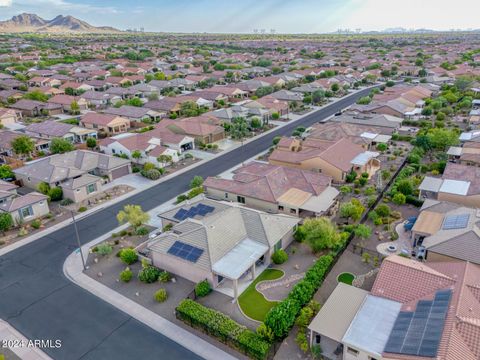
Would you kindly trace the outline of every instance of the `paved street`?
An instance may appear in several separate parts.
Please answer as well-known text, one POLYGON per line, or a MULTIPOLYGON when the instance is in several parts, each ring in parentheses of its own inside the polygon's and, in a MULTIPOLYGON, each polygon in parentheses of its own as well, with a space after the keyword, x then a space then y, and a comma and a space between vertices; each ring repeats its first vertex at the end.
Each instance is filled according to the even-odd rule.
MULTIPOLYGON (((58 349, 43 349, 53 359, 117 359, 197 359, 196 355, 81 288, 73 284, 63 275, 62 268, 65 258, 76 248, 73 227, 70 225, 7 254, 0 258, 0 318, 8 322, 29 339, 62 339, 62 347, 58 349)), ((294 128, 300 125, 307 127, 346 107, 368 93, 368 88, 348 98, 343 99, 314 113, 308 115, 295 123, 289 124, 206 163, 146 190, 83 219, 78 224, 82 242, 88 242, 118 226, 115 216, 124 205, 129 203, 140 204, 145 210, 149 210, 187 190, 189 182, 194 175, 207 176, 219 174, 239 163, 270 147, 275 136, 291 134, 294 128)))

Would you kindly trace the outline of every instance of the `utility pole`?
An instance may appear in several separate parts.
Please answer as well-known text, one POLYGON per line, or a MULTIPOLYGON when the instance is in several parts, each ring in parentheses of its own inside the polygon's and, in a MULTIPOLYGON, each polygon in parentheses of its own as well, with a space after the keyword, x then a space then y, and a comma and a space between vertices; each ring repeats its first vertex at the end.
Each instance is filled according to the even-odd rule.
POLYGON ((83 269, 84 271, 88 269, 87 268, 83 254, 81 247, 82 247, 79 234, 75 216, 74 211, 65 207, 66 206, 59 205, 64 209, 70 212, 72 218, 78 247, 78 250, 80 253, 83 269))

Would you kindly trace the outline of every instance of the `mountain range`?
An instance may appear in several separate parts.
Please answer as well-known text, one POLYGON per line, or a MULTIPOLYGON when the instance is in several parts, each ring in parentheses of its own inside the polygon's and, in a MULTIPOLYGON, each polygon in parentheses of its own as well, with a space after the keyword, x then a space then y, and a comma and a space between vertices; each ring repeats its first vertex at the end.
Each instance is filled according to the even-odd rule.
POLYGON ((22 14, 14 16, 9 20, 4 21, 0 21, 0 32, 7 33, 33 32, 38 33, 113 33, 120 32, 120 30, 106 26, 98 27, 91 25, 86 22, 69 15, 66 16, 60 15, 51 20, 46 20, 35 14, 22 13, 22 14))

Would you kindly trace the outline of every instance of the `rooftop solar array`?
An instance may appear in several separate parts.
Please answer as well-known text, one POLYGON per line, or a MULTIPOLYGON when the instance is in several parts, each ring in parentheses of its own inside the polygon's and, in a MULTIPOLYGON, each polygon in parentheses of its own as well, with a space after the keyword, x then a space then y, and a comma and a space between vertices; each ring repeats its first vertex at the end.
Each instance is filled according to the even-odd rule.
POLYGON ((203 254, 204 250, 179 241, 175 241, 175 243, 169 248, 168 253, 170 254, 191 262, 196 263, 200 256, 203 254))
POLYGON ((442 228, 444 230, 461 229, 465 228, 468 224, 469 219, 470 215, 468 214, 461 214, 459 215, 450 215, 445 217, 442 228))
POLYGON ((388 353, 393 353, 429 357, 436 357, 444 326, 444 324, 451 296, 451 290, 442 290, 436 292, 435 296, 433 301, 422 300, 418 302, 415 312, 409 312, 401 311, 398 316, 393 327, 385 347, 384 351, 388 353))
POLYGON ((173 217, 178 220, 182 221, 188 218, 192 218, 196 216, 202 216, 202 217, 214 211, 215 209, 214 207, 200 203, 197 205, 193 206, 188 210, 182 208, 177 211, 173 217))

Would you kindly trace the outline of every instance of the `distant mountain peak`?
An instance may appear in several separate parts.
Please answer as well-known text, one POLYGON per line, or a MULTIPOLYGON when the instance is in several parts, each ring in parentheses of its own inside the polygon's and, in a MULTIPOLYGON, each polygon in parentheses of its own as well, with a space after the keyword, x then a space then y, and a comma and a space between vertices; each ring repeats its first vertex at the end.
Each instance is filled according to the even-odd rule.
POLYGON ((10 20, 0 21, 0 32, 31 32, 54 33, 63 33, 67 32, 78 33, 104 33, 119 32, 119 30, 107 26, 97 27, 93 26, 82 20, 76 18, 70 15, 59 15, 51 20, 46 20, 35 14, 25 13, 13 16, 10 20))

